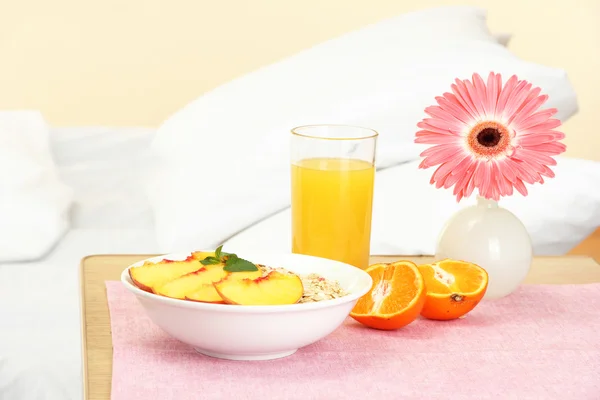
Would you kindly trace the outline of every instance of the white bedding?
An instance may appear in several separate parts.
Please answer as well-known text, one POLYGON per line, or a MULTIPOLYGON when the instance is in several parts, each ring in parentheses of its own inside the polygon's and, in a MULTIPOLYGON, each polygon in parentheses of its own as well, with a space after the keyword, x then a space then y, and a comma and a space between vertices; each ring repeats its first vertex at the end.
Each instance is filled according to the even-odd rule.
POLYGON ((153 228, 152 212, 145 192, 145 188, 151 171, 149 167, 151 159, 150 144, 154 136, 155 130, 151 128, 137 127, 91 127, 53 128, 51 134, 51 148, 60 178, 64 183, 73 189, 74 195, 70 223, 73 228, 153 228))
MULTIPOLYGON (((60 177, 74 190, 75 207, 72 216, 73 227, 41 261, 0 264, 0 400, 77 399, 82 399, 79 277, 78 271, 81 258, 91 254, 114 253, 159 253, 149 204, 143 193, 147 170, 142 167, 150 156, 146 149, 155 133, 150 129, 71 128, 53 131, 52 146, 60 177)), ((373 234, 373 253, 430 253, 440 224, 459 205, 445 200, 446 192, 428 186, 428 171, 418 171, 414 161, 378 172, 373 234), (415 209, 428 219, 414 222, 415 209)), ((600 163, 580 160, 562 161, 557 170, 557 178, 533 190, 531 197, 526 200, 514 198, 502 202, 521 211, 520 217, 538 234, 538 253, 561 253, 600 224, 600 189, 590 183, 600 181, 600 163)), ((289 251, 289 209, 248 228, 228 242, 227 246, 242 252, 244 248, 266 246, 270 250, 289 251)))
MULTIPOLYGON (((371 254, 396 254, 411 255, 434 254, 437 238, 445 222, 459 209, 475 203, 474 197, 457 204, 451 191, 438 189, 428 183, 432 171, 419 169, 420 160, 415 160, 377 172, 374 196, 371 247, 371 254)), ((526 198, 518 194, 501 200, 499 204, 515 214, 525 225, 531 237, 535 255, 564 255, 592 233, 600 224, 600 187, 594 184, 600 181, 600 162, 559 157, 557 166, 553 168, 557 176, 544 184, 528 187, 529 194, 526 198)), ((291 252, 291 209, 287 208, 243 230, 226 241, 225 247, 240 252, 252 250, 291 252)))
POLYGON ((55 249, 44 259, 36 262, 0 264, 0 374, 0 400, 34 400, 44 399, 69 400, 82 399, 81 360, 81 337, 79 287, 79 265, 82 258, 91 254, 114 253, 154 253, 157 249, 153 231, 146 229, 73 229, 66 234, 55 249))
POLYGON ((289 130, 296 126, 311 124, 342 124, 368 127, 378 131, 376 165, 380 169, 416 159, 426 147, 413 142, 417 124, 425 115, 423 110, 434 102, 436 97, 451 89, 451 83, 458 77, 464 79, 477 72, 486 77, 491 70, 502 74, 504 81, 513 74, 542 88, 549 98, 544 107, 555 107, 558 111, 556 118, 566 121, 578 110, 576 94, 564 71, 523 60, 501 45, 488 29, 485 10, 466 6, 426 9, 396 16, 330 40, 247 74, 200 95, 167 118, 158 128, 152 146, 156 153, 157 174, 149 191, 161 250, 172 253, 193 246, 213 247, 240 230, 289 206, 289 130))

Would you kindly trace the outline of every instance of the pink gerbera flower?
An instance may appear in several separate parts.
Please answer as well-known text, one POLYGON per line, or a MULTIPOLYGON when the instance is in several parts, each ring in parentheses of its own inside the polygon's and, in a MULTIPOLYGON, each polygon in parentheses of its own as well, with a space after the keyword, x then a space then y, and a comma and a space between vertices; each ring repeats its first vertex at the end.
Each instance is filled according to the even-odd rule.
POLYGON ((498 201, 501 196, 513 195, 513 187, 523 195, 527 195, 525 184, 544 183, 544 177, 554 178, 554 173, 549 167, 557 164, 552 157, 565 151, 566 146, 558 141, 564 138, 564 134, 555 130, 562 123, 557 119, 550 118, 558 111, 554 109, 538 110, 549 96, 540 94, 541 88, 532 88, 532 84, 513 76, 502 86, 501 74, 490 73, 486 84, 478 74, 474 74, 472 81, 456 79, 456 83, 451 86, 452 92, 436 98, 438 105, 427 107, 424 111, 432 118, 425 118, 416 125, 422 130, 417 132, 415 142, 434 145, 420 153, 424 159, 418 168, 428 168, 439 165, 431 179, 431 184, 446 188, 453 186, 457 201, 469 196, 477 189, 480 196, 498 201))

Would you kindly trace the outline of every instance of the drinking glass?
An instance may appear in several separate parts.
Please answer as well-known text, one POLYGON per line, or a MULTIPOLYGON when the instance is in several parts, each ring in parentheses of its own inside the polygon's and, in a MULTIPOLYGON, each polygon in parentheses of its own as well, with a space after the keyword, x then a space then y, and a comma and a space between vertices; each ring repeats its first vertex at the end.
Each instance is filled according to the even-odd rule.
POLYGON ((375 173, 375 156, 378 133, 370 129, 359 127, 340 125, 312 125, 299 127, 292 129, 291 151, 291 172, 292 252, 337 260, 363 269, 369 266, 372 209, 375 173))

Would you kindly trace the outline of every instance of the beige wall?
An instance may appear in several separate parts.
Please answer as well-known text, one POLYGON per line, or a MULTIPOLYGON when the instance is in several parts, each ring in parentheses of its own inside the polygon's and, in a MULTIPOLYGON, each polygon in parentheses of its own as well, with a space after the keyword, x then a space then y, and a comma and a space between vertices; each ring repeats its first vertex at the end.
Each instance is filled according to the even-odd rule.
POLYGON ((513 32, 510 48, 523 59, 566 69, 580 98, 580 113, 564 125, 569 155, 600 160, 600 134, 594 129, 599 125, 600 79, 600 0, 491 0, 487 1, 403 0, 0 0, 0 108, 39 108, 52 125, 157 125, 172 112, 203 92, 244 73, 332 37, 401 12, 442 4, 473 4, 489 8, 489 22, 492 32, 513 32))

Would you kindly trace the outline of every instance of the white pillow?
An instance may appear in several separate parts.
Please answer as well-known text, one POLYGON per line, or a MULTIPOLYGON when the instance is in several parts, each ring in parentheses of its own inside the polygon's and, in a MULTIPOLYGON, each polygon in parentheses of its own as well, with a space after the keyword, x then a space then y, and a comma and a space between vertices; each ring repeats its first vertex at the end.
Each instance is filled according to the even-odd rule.
POLYGON ((43 256, 54 246, 69 227, 68 213, 71 202, 71 191, 59 179, 49 146, 49 130, 40 113, 33 111, 0 111, 0 262, 33 260, 43 256))
MULTIPOLYGON (((457 204, 451 190, 437 189, 428 183, 433 171, 418 169, 419 159, 377 173, 375 189, 371 247, 371 254, 434 255, 438 236, 447 220, 459 209, 475 203, 474 196, 457 204)), ((528 186, 529 195, 524 197, 517 193, 513 196, 502 199, 499 204, 515 214, 525 225, 531 237, 535 255, 563 255, 572 249, 600 226, 600 171, 600 162, 557 157, 558 165, 553 168, 557 176, 541 185, 528 186)), ((251 251, 291 251, 291 213, 289 208, 233 237, 225 243, 225 247, 238 252, 251 251)))
POLYGON ((60 179, 73 190, 73 205, 71 213, 71 228, 106 229, 127 229, 136 228, 153 229, 154 225, 152 211, 144 189, 152 169, 148 167, 153 163, 150 146, 156 129, 140 127, 71 127, 69 128, 52 128, 51 133, 51 147, 56 163, 60 179))
POLYGON ((577 110, 575 95, 564 71, 523 61, 509 52, 487 29, 485 10, 460 6, 436 8, 400 15, 326 42, 228 83, 198 98, 173 115, 159 128, 153 144, 160 170, 150 191, 157 229, 158 241, 164 252, 214 246, 241 229, 289 205, 289 129, 299 125, 325 123, 359 125, 375 129, 379 132, 377 162, 379 169, 417 158, 423 147, 413 144, 416 125, 424 116, 424 108, 434 102, 434 98, 448 90, 456 77, 469 78, 475 71, 486 76, 490 70, 502 73, 506 79, 513 73, 542 87, 550 96, 549 106, 559 108, 558 118, 565 120, 577 110))

